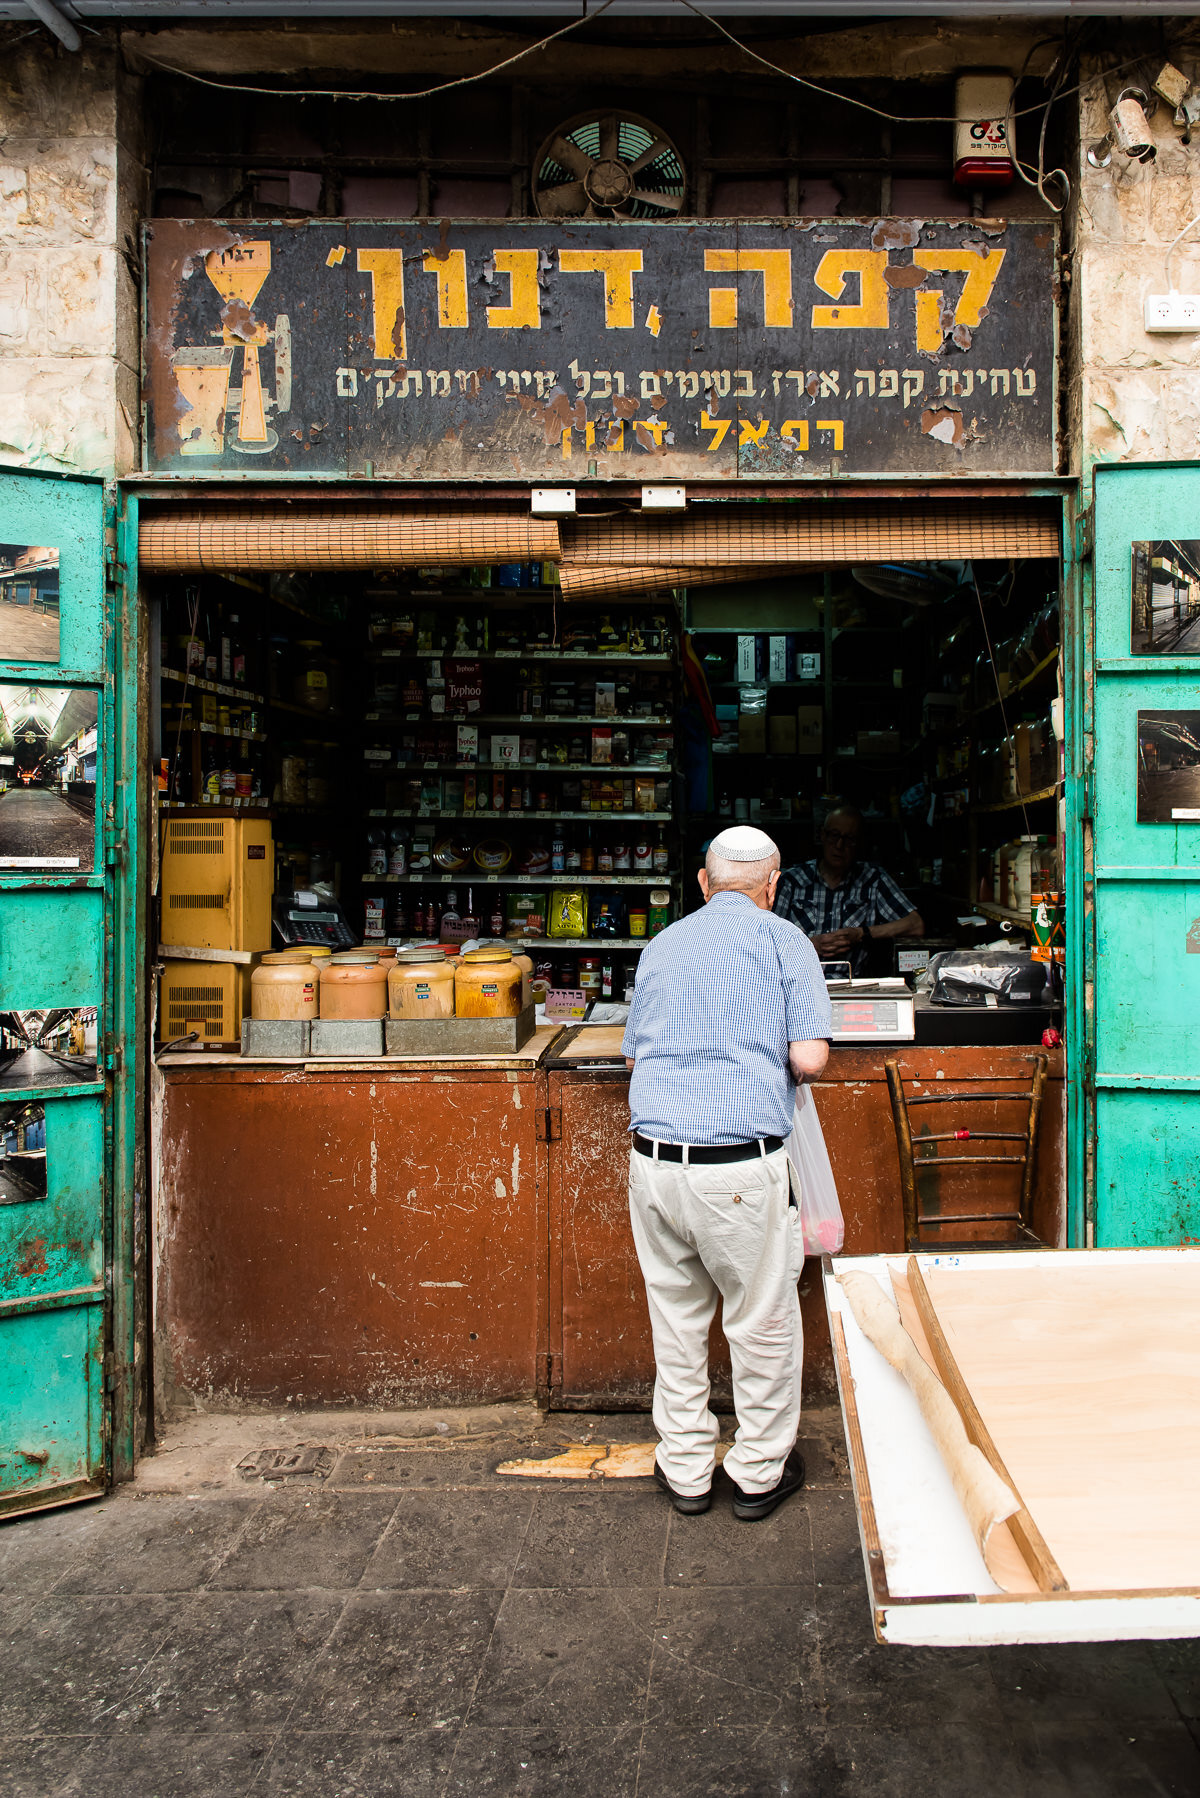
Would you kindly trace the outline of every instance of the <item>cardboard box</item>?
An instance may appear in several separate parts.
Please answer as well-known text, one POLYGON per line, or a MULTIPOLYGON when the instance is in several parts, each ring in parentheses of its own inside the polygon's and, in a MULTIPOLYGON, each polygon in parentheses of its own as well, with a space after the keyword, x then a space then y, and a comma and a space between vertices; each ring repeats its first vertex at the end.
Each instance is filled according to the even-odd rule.
POLYGON ((737 683, 753 683, 759 678, 758 667, 758 639, 756 635, 738 635, 737 640, 736 677, 737 683))
POLYGON ((901 749, 901 737, 898 730, 879 730, 877 731, 858 731, 857 736, 857 754, 866 757, 881 757, 899 754, 901 749))
POLYGON ((478 760, 479 735, 478 726, 459 724, 456 731, 456 759, 460 762, 474 763, 478 760))
POLYGON ((605 726, 592 727, 591 736, 591 760, 594 765, 611 763, 612 751, 612 728, 605 726))
POLYGON ((797 653, 795 678, 799 681, 820 681, 822 672, 822 657, 820 652, 801 651, 797 653))
POLYGON ((823 708, 819 706, 800 706, 797 710, 797 753, 808 755, 820 755, 823 750, 823 708))
POLYGON ((768 639, 767 678, 770 682, 787 682, 790 678, 789 638, 785 635, 771 635, 768 639))
POLYGON ((739 754, 757 754, 766 752, 767 747, 766 714, 761 712, 749 713, 744 711, 739 715, 738 726, 738 744, 739 754))
POLYGON ((791 755, 797 752, 797 720, 789 714, 771 716, 768 720, 768 737, 770 753, 780 755, 791 755))
POLYGON ((491 760, 493 764, 519 765, 520 755, 520 734, 491 734, 491 760))

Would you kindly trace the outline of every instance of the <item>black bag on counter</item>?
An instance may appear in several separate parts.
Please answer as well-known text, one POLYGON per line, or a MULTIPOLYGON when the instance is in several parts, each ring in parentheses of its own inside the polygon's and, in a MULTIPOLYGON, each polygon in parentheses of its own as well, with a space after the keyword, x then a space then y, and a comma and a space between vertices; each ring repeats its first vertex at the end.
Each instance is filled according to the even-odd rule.
POLYGON ((1048 964, 1034 961, 1027 950, 949 950, 932 958, 916 989, 927 992, 932 1004, 959 1007, 1024 1007, 1053 1005, 1057 997, 1048 985, 1048 964))

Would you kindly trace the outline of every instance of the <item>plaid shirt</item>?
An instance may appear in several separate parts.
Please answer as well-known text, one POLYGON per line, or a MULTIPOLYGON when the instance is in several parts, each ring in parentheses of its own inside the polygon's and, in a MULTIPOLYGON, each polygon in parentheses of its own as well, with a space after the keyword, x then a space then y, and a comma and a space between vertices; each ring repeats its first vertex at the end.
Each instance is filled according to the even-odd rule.
MULTIPOLYGON (((778 883, 773 913, 790 921, 810 935, 833 933, 842 929, 902 920, 915 909, 881 866, 868 862, 855 863, 842 883, 830 888, 819 873, 817 859, 786 869, 778 883)), ((845 952, 856 973, 864 964, 868 955, 865 943, 845 952)))

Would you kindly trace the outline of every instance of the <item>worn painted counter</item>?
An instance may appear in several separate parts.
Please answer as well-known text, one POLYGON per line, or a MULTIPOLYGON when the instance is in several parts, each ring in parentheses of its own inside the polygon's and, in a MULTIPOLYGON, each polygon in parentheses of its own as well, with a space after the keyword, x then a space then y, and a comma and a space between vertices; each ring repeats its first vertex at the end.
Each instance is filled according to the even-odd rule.
MULTIPOLYGON (((279 1067, 215 1057, 163 1058, 156 1126, 157 1330, 160 1383, 167 1398, 187 1392, 214 1401, 410 1406, 536 1395, 562 1408, 647 1405, 652 1374, 648 1322, 626 1212, 627 1082, 623 1072, 541 1066, 548 1037, 512 1061, 279 1067)), ((903 1248, 899 1173, 881 1050, 837 1049, 815 1093, 845 1214, 847 1252, 872 1253, 903 1248)), ((1032 1050, 902 1048, 897 1052, 905 1078, 1015 1090, 1029 1083, 1032 1050)), ((1034 1221, 1043 1242, 1064 1240, 1062 1058, 1052 1054, 1037 1166, 1034 1221)), ((818 1280, 806 1273, 801 1292, 808 1335, 807 1376, 813 1392, 830 1390, 832 1370, 818 1280)), ((724 1344, 714 1335, 714 1381, 720 1398, 728 1389, 724 1344)))

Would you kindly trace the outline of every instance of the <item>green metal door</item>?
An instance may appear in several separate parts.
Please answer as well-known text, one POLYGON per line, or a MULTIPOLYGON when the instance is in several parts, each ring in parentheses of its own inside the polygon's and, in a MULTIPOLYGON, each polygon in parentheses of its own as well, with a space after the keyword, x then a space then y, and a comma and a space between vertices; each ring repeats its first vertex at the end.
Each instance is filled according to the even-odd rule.
POLYGON ((1099 1247, 1169 1245, 1200 1240, 1200 623, 1191 629, 1188 608, 1200 608, 1200 584, 1160 588, 1157 633, 1147 630, 1148 551, 1135 546, 1200 539, 1200 465, 1115 465, 1096 470, 1094 506, 1094 630, 1084 658, 1083 748, 1090 751, 1089 809, 1092 823, 1091 909, 1085 909, 1085 1029, 1094 1096, 1089 1135, 1091 1240, 1099 1247))
POLYGON ((68 1502, 103 1492, 114 1466, 110 1395, 132 1360, 126 1270, 113 1259, 129 1232, 114 1210, 114 1158, 127 1133, 125 1076, 116 1043, 116 1000, 126 1011, 131 985, 113 978, 128 935, 120 918, 128 788, 117 780, 118 687, 128 645, 109 599, 116 538, 106 531, 106 493, 100 481, 0 471, 0 1515, 68 1502))

